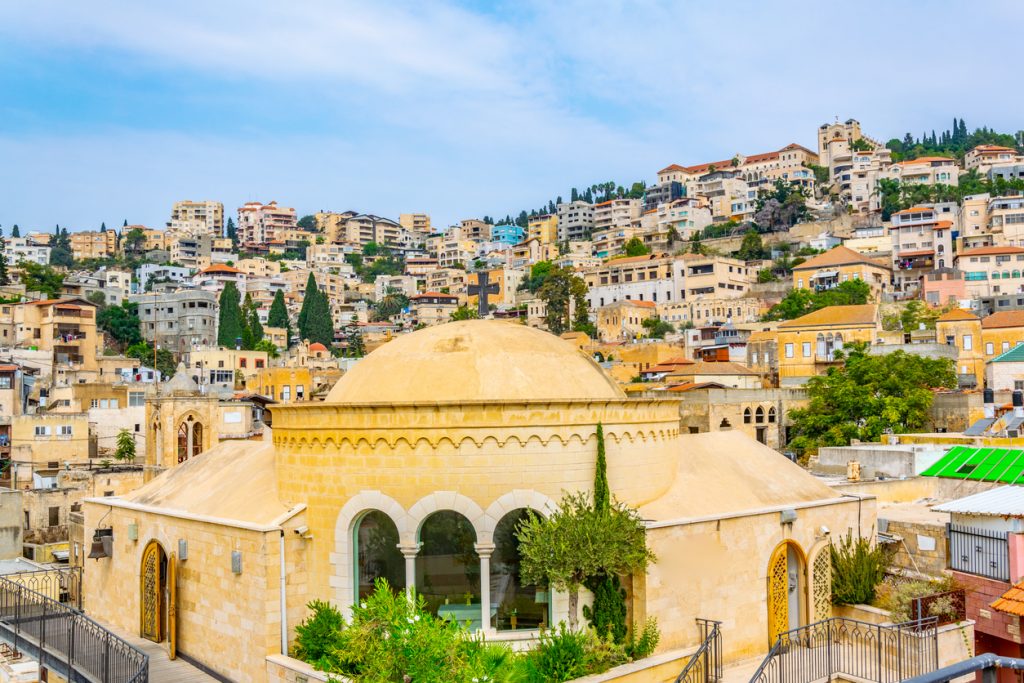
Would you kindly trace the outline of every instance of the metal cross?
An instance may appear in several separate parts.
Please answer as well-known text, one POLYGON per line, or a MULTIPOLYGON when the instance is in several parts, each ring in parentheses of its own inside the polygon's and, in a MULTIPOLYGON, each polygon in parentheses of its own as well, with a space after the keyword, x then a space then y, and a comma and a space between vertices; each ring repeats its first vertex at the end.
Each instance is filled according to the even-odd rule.
POLYGON ((495 295, 499 294, 500 290, 498 283, 489 283, 489 271, 479 271, 477 274, 477 284, 470 284, 467 288, 467 295, 478 295, 478 314, 480 318, 485 318, 489 313, 489 295, 493 294, 495 295))

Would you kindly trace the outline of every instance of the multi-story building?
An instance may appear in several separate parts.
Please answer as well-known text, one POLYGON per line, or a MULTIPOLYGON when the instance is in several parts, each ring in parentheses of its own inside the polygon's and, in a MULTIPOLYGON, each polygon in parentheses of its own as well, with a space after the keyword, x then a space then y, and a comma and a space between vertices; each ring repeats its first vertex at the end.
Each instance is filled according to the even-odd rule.
POLYGON ((595 225, 593 204, 583 201, 557 204, 557 229, 559 242, 589 240, 595 225))
POLYGON ((691 183, 701 176, 721 170, 732 170, 740 173, 741 177, 749 183, 759 185, 783 179, 807 187, 813 187, 813 175, 808 172, 807 164, 818 164, 819 156, 812 151, 795 143, 791 143, 780 150, 746 156, 739 154, 730 159, 684 167, 674 164, 658 172, 658 183, 679 182, 686 186, 688 197, 691 183))
POLYGON ((987 177, 990 181, 994 181, 1001 179, 1006 181, 1024 179, 1024 163, 1012 163, 1014 164, 994 166, 988 170, 987 177))
POLYGON ((964 274, 967 295, 972 298, 1024 292, 1024 248, 1012 246, 992 246, 965 250, 959 253, 955 260, 956 268, 964 274))
POLYGON ((477 219, 465 219, 460 222, 459 226, 461 233, 465 238, 480 242, 485 242, 491 240, 492 225, 481 220, 477 219))
POLYGON ((87 300, 75 297, 52 299, 21 304, 14 307, 15 334, 18 346, 30 346, 52 353, 54 363, 72 365, 87 371, 97 369, 97 351, 101 349, 96 328, 96 306, 87 300))
POLYGON ((5 255, 9 264, 14 266, 23 261, 42 265, 48 265, 50 258, 50 246, 39 245, 25 237, 9 237, 4 239, 5 243, 5 255))
POLYGON ((658 183, 650 187, 646 188, 643 200, 643 211, 649 211, 655 209, 660 205, 672 202, 685 196, 686 188, 682 182, 674 180, 658 183))
MULTIPOLYGON (((509 305, 515 303, 516 292, 525 275, 525 269, 501 267, 486 270, 488 287, 497 286, 497 291, 488 294, 488 303, 496 305, 509 305)), ((479 286, 480 272, 471 272, 467 274, 466 286, 479 286)), ((472 307, 478 306, 478 295, 468 295, 468 304, 472 307)))
POLYGON ((906 161, 893 163, 882 175, 909 185, 944 185, 957 186, 959 181, 959 167, 954 159, 940 157, 928 156, 906 161))
POLYGON ((105 231, 84 231, 71 233, 69 237, 71 245, 72 255, 75 260, 97 259, 106 258, 117 254, 117 234, 111 230, 105 231))
POLYGON ((711 213, 714 218, 723 221, 731 220, 742 221, 752 219, 756 203, 756 190, 751 187, 739 171, 729 170, 721 170, 702 175, 688 186, 688 195, 706 198, 711 213))
POLYGON ((214 201, 200 201, 184 200, 175 203, 172 208, 170 219, 167 223, 167 228, 194 234, 206 234, 218 237, 224 235, 224 218, 223 203, 214 201))
POLYGON ((342 237, 344 232, 344 224, 347 219, 357 215, 357 212, 351 211, 339 212, 321 211, 314 214, 316 231, 324 236, 327 243, 335 243, 343 241, 342 237))
POLYGON ((739 297, 748 292, 754 280, 753 269, 748 267, 744 261, 721 256, 705 256, 693 254, 684 254, 678 257, 652 255, 615 259, 606 262, 599 268, 586 271, 584 278, 588 286, 588 303, 593 310, 621 300, 652 301, 660 305, 705 298, 719 299, 739 297))
POLYGON ((596 327, 599 339, 604 342, 621 341, 627 341, 643 336, 646 331, 643 325, 643 321, 658 315, 658 306, 653 301, 641 300, 621 300, 599 307, 596 312, 596 327))
POLYGON ((370 214, 359 214, 347 215, 343 214, 344 218, 340 223, 336 234, 330 236, 328 241, 336 243, 346 243, 363 246, 372 243, 384 246, 393 247, 402 245, 404 232, 401 225, 393 220, 370 214))
POLYGON ((431 234, 432 230, 430 216, 424 213, 404 213, 399 215, 399 224, 406 230, 410 232, 425 236, 431 234))
POLYGON ((173 237, 169 237, 169 246, 171 262, 181 266, 196 269, 203 267, 204 263, 211 261, 213 238, 208 234, 201 234, 191 235, 183 233, 174 233, 173 237))
POLYGON ((793 268, 793 287, 820 291, 833 289, 843 282, 851 280, 862 280, 870 285, 874 300, 879 299, 882 293, 891 290, 892 269, 883 263, 869 258, 845 246, 838 246, 825 253, 814 257, 793 268))
POLYGON ((143 294, 132 297, 132 301, 138 304, 138 315, 143 338, 179 355, 197 345, 207 346, 216 343, 218 318, 217 295, 213 292, 197 289, 192 289, 163 294, 143 294))
POLYGON ((452 314, 456 311, 459 305, 459 299, 457 295, 433 291, 423 293, 410 297, 410 316, 414 325, 432 326, 449 322, 452 314))
POLYGON ((988 201, 987 210, 988 231, 993 237, 995 243, 1007 245, 1024 246, 1024 197, 1016 196, 1002 196, 992 198, 988 201))
POLYGON ((396 291, 408 297, 415 295, 418 291, 418 280, 415 276, 409 275, 378 275, 374 282, 374 292, 375 300, 379 301, 390 291, 396 291))
MULTIPOLYGON (((708 256, 688 253, 680 256, 676 263, 682 263, 684 274, 681 279, 677 276, 677 288, 680 294, 679 298, 688 300, 706 297, 719 299, 740 297, 748 293, 756 277, 755 271, 742 260, 721 256, 708 256)), ((680 272, 680 266, 675 266, 676 273, 680 272)))
POLYGON ((313 388, 313 375, 309 367, 269 367, 258 370, 249 377, 246 382, 246 389, 282 404, 307 401, 312 400, 313 388))
POLYGON ((625 228, 638 225, 642 207, 642 201, 638 199, 615 199, 602 202, 594 205, 594 232, 616 228, 625 228))
POLYGON ((492 241, 501 242, 511 245, 517 244, 523 241, 525 233, 525 228, 515 224, 502 224, 493 226, 492 225, 491 236, 492 241))
POLYGON ((467 280, 467 273, 464 269, 452 268, 438 268, 427 275, 425 286, 426 290, 434 292, 457 294, 465 291, 467 280))
POLYGON ((192 279, 193 285, 198 288, 219 294, 223 289, 226 283, 232 282, 244 297, 246 290, 247 277, 244 272, 236 268, 222 264, 216 264, 203 269, 195 274, 192 279))
POLYGON ((823 373, 840 361, 835 354, 848 342, 859 342, 874 343, 881 329, 878 306, 874 304, 860 305, 830 306, 778 325, 776 335, 777 341, 779 382, 781 386, 804 384, 808 378, 823 373))
POLYGON ((213 347, 204 349, 190 349, 184 362, 189 373, 200 386, 208 385, 216 388, 231 389, 235 386, 237 371, 243 378, 269 366, 267 352, 260 351, 213 347))
POLYGON ((296 229, 297 225, 296 212, 294 208, 278 206, 276 200, 269 203, 249 202, 238 210, 238 220, 237 231, 239 243, 249 246, 263 245, 276 239, 278 230, 296 229))
POLYGON ((684 197, 668 203, 659 204, 656 208, 644 214, 641 220, 641 227, 646 231, 650 230, 666 233, 671 229, 675 230, 681 240, 688 240, 696 233, 700 233, 704 228, 712 224, 713 218, 706 199, 693 197, 684 197))
POLYGON ((596 230, 592 233, 592 246, 594 255, 603 259, 611 258, 622 254, 626 243, 635 237, 642 236, 642 230, 640 226, 632 226, 630 227, 614 227, 606 229, 596 230))
POLYGON ((953 234, 957 219, 957 211, 942 211, 951 208, 947 205, 929 206, 915 206, 892 215, 890 231, 892 244, 893 281, 897 290, 907 293, 918 291, 922 284, 923 274, 937 268, 941 269, 954 266, 953 234))
POLYGON ((964 154, 964 167, 966 171, 977 170, 979 175, 987 175, 993 167, 1002 166, 1007 166, 1024 162, 1024 157, 1016 149, 997 145, 985 144, 977 146, 964 154))
POLYGON ((149 263, 145 263, 135 270, 139 285, 139 290, 143 292, 150 291, 154 282, 171 282, 181 284, 185 284, 190 281, 194 271, 190 268, 149 263))
POLYGON ((680 329, 690 325, 698 326, 721 325, 728 323, 751 323, 760 320, 764 306, 764 300, 753 297, 740 297, 738 298, 702 298, 690 301, 683 300, 661 305, 659 309, 663 319, 680 329))
POLYGON ((547 214, 530 218, 528 222, 527 236, 531 239, 536 239, 542 244, 550 244, 558 241, 558 218, 557 214, 547 214))

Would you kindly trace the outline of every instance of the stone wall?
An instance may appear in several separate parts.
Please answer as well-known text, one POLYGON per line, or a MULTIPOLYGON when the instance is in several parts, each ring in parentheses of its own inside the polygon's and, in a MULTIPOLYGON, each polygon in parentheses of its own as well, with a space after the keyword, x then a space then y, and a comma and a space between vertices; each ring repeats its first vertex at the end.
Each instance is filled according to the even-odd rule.
POLYGON ((0 488, 0 559, 10 559, 20 557, 22 553, 23 535, 22 511, 23 499, 21 491, 0 488))
MULTIPOLYGON (((889 520, 885 532, 901 537, 902 541, 895 544, 896 551, 892 561, 894 565, 904 570, 936 577, 941 577, 946 569, 948 560, 944 525, 924 523, 915 523, 903 521, 889 520), (932 550, 922 549, 922 545, 928 546, 928 538, 933 546, 932 550)), ((880 515, 880 526, 884 514, 884 510, 880 515)))
POLYGON ((317 671, 305 662, 283 655, 269 655, 266 659, 266 683, 301 683, 335 681, 339 683, 348 683, 349 679, 344 677, 334 675, 330 677, 325 673, 317 671))
POLYGON ((953 578, 966 589, 966 612, 969 619, 975 620, 975 630, 979 633, 988 635, 1018 643, 1022 643, 1020 617, 991 609, 991 603, 1002 596, 1012 586, 1008 583, 953 570, 953 578))

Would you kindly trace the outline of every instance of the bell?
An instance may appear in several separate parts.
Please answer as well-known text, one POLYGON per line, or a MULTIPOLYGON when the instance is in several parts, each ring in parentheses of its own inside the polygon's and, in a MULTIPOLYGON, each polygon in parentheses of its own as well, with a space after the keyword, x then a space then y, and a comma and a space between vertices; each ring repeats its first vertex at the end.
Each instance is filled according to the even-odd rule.
POLYGON ((88 558, 93 559, 98 559, 108 557, 103 541, 100 537, 94 537, 94 538, 91 544, 91 549, 88 558))

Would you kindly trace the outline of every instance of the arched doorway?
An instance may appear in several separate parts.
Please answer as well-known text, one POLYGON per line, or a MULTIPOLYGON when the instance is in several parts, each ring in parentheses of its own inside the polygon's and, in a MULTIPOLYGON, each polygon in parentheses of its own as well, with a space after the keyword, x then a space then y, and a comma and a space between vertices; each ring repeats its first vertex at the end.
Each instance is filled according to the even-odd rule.
POLYGON ((144 638, 159 643, 165 639, 168 627, 166 610, 167 594, 168 559, 161 545, 156 541, 150 541, 142 553, 140 577, 140 635, 144 638))
POLYGON ((786 540, 779 544, 774 550, 768 563, 767 582, 767 602, 768 612, 769 646, 774 644, 779 635, 806 624, 806 558, 804 552, 796 542, 786 540))
POLYGON ((491 619, 491 626, 497 630, 537 629, 544 628, 549 621, 550 593, 546 587, 523 583, 520 573, 520 565, 522 560, 517 533, 520 522, 530 515, 531 511, 525 508, 519 508, 504 515, 495 527, 494 534, 495 549, 491 559, 490 571, 491 601, 496 610, 491 619))
POLYGON ((481 628, 480 583, 480 561, 475 549, 476 533, 470 521, 462 514, 447 509, 432 513, 424 520, 419 531, 420 550, 416 559, 415 585, 418 593, 425 599, 428 609, 435 614, 467 624, 471 630, 481 628))

